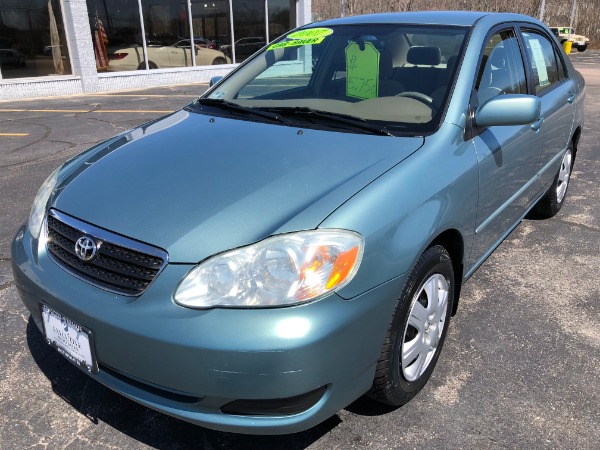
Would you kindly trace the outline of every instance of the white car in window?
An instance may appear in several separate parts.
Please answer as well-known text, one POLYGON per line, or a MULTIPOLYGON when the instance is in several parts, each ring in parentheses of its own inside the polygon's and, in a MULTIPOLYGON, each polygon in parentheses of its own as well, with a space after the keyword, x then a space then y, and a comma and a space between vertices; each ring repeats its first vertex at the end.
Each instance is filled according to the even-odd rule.
MULTIPOLYGON (((165 46, 147 45, 148 69, 183 67, 193 65, 192 53, 189 45, 189 40, 185 41, 181 41, 171 46, 165 46)), ((115 71, 144 70, 146 66, 143 49, 141 45, 133 44, 135 45, 125 46, 109 47, 107 54, 108 54, 110 70, 115 71)), ((227 64, 231 62, 223 53, 219 51, 198 46, 195 46, 195 57, 197 66, 227 64)))

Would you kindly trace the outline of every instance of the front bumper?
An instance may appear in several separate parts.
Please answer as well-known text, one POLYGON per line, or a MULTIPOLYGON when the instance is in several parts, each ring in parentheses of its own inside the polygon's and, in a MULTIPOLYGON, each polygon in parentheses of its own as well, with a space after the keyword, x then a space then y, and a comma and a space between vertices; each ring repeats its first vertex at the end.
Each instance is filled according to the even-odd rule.
POLYGON ((92 331, 100 373, 91 376, 112 389, 139 403, 184 420, 218 430, 260 434, 291 433, 312 427, 339 411, 368 390, 371 385, 384 336, 405 277, 401 276, 351 300, 344 300, 334 294, 319 301, 294 307, 267 309, 227 309, 193 310, 176 305, 172 300, 173 290, 192 265, 168 265, 143 295, 134 299, 107 292, 78 279, 64 271, 48 257, 44 245, 32 239, 24 227, 13 242, 12 257, 15 281, 24 303, 40 327, 39 303, 42 302, 92 331), (223 407, 237 400, 267 400, 296 398, 324 387, 319 399, 305 410, 291 414, 239 415, 221 412, 223 407))

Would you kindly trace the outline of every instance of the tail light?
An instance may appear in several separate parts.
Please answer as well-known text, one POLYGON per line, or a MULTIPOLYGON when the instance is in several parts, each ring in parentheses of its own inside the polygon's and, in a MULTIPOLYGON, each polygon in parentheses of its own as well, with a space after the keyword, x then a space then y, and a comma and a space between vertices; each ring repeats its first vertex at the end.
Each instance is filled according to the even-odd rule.
POLYGON ((112 53, 114 54, 109 54, 108 57, 109 60, 119 60, 124 59, 127 55, 128 57, 128 53, 112 53))

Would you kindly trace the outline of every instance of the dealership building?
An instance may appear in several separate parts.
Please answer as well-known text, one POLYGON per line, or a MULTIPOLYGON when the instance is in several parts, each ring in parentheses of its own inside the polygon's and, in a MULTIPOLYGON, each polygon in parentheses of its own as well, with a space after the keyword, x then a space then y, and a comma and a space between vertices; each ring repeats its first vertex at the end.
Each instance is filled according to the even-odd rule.
POLYGON ((311 21, 311 0, 0 0, 0 100, 56 96, 200 82, 226 73, 258 49, 288 30, 311 21))

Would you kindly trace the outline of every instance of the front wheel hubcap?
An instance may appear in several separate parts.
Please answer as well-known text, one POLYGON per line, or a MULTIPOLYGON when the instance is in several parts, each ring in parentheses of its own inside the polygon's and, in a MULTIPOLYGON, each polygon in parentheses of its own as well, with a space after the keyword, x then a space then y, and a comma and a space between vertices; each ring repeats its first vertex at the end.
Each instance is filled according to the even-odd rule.
POLYGON ((426 371, 438 348, 447 318, 449 283, 442 274, 432 274, 421 286, 413 298, 407 324, 404 332, 401 350, 401 364, 402 372, 406 380, 415 381, 426 371))

